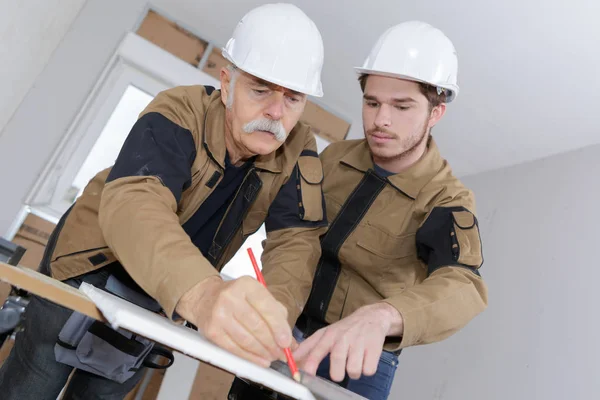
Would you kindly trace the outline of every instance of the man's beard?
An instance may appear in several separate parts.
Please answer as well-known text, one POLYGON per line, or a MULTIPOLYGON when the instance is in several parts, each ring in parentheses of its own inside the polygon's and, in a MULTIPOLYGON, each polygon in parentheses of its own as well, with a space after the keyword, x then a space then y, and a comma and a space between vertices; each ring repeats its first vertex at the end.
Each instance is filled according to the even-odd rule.
MULTIPOLYGON (((372 153, 379 159, 387 161, 404 159, 414 153, 423 143, 423 142, 428 140, 429 134, 429 130, 425 121, 420 130, 420 134, 416 135, 412 135, 409 137, 401 140, 401 152, 394 154, 386 154, 385 149, 381 154, 375 146, 371 147, 372 153)), ((374 128, 368 131, 369 135, 375 132, 382 132, 397 137, 397 135, 391 132, 377 128, 374 128)))

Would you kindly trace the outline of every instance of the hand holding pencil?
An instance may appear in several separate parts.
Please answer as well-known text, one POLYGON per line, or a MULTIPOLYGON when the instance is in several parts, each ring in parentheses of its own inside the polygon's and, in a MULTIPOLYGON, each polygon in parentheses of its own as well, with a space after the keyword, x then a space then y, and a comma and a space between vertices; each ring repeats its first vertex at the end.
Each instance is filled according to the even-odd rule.
POLYGON ((177 306, 177 313, 191 323, 197 326, 207 339, 234 354, 265 367, 269 367, 274 360, 283 358, 282 349, 291 346, 293 342, 292 332, 287 319, 287 310, 264 286, 251 276, 244 276, 234 280, 224 281, 219 276, 212 276, 201 281, 184 294, 177 306))
MULTIPOLYGON (((301 376, 297 368, 296 364, 289 347, 284 349, 284 350, 290 371, 294 380, 300 383, 301 376)), ((251 248, 247 248, 247 251, 251 260, 257 279, 266 289, 267 286, 261 271, 259 267, 253 252, 251 248)))

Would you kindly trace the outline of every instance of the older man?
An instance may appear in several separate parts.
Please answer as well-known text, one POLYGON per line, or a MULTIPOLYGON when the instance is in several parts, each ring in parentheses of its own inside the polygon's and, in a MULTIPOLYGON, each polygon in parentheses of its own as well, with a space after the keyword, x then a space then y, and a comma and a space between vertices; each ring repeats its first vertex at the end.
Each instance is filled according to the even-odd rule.
MULTIPOLYGON (((76 286, 85 281, 104 288, 117 282, 125 294, 153 309, 153 301, 169 318, 177 314, 196 326, 217 345, 264 366, 283 355, 282 348, 290 346, 293 341, 286 308, 252 277, 223 282, 218 272, 248 238, 265 222, 268 236, 263 255, 263 267, 275 277, 271 290, 283 299, 305 298, 310 291, 310 281, 320 254, 319 238, 326 226, 321 188, 322 170, 310 128, 298 122, 309 95, 322 96, 320 77, 323 59, 323 44, 317 27, 301 10, 289 4, 264 5, 249 12, 239 23, 223 54, 232 64, 221 71, 221 91, 202 86, 180 87, 160 93, 146 108, 131 131, 114 166, 96 175, 70 210, 61 219, 50 240, 41 266, 50 276, 76 286), (304 285, 286 284, 302 277, 304 285)), ((68 324, 76 316, 64 308, 36 297, 28 306, 25 331, 18 334, 14 350, 0 371, 0 390, 3 399, 56 399, 74 366, 78 367, 66 392, 66 398, 121 399, 140 379, 140 371, 120 384, 98 372, 102 363, 118 369, 119 361, 111 358, 105 345, 94 350, 98 356, 85 364, 79 356, 76 363, 56 363, 55 356, 71 350, 79 354, 85 350, 62 339, 68 324)), ((85 334, 113 345, 129 355, 137 348, 136 339, 94 323, 85 334)))

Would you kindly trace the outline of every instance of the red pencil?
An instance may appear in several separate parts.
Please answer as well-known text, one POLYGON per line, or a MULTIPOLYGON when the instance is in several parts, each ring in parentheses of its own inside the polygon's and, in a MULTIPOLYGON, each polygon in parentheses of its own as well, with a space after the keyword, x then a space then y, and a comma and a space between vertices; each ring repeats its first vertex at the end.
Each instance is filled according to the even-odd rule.
MULTIPOLYGON (((284 350, 291 373, 294 380, 300 383, 301 376, 297 368, 297 366, 291 352, 290 348, 285 348, 284 350)), ((251 248, 247 248, 247 251, 251 260, 257 279, 262 285, 266 287, 266 283, 263 276, 261 271, 258 266, 258 264, 251 248)))

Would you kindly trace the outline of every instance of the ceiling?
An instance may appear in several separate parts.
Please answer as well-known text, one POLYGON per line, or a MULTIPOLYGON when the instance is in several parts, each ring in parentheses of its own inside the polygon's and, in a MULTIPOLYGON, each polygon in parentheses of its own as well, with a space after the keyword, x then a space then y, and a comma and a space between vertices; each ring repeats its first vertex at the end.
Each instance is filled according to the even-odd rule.
MULTIPOLYGON (((443 153, 460 177, 533 160, 600 142, 600 129, 596 120, 600 113, 600 0, 508 0, 495 2, 476 0, 428 0, 412 1, 390 0, 290 0, 313 19, 321 31, 325 48, 325 63, 322 77, 325 94, 322 102, 354 122, 349 138, 362 137, 361 116, 361 94, 352 67, 360 65, 379 35, 390 26, 406 20, 422 20, 439 28, 453 41, 458 53, 460 94, 434 132, 443 153)), ((268 1, 246 0, 151 0, 153 5, 207 40, 224 46, 239 19, 250 9, 268 1)))

